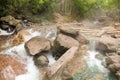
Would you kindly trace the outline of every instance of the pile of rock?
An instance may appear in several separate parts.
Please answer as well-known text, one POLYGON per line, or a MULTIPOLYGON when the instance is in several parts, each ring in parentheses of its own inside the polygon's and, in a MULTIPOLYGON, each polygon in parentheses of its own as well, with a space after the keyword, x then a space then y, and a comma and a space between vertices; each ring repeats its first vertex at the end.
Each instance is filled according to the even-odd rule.
POLYGON ((9 34, 9 32, 18 31, 22 29, 23 28, 22 21, 20 20, 18 20, 13 17, 9 15, 10 16, 1 17, 0 20, 0 27, 2 30, 6 30, 9 34))
POLYGON ((80 46, 87 43, 88 41, 85 37, 80 34, 79 31, 80 27, 74 27, 69 25, 63 24, 64 25, 60 24, 62 25, 58 25, 57 30, 58 28, 58 34, 56 40, 55 40, 53 48, 55 48, 53 50, 53 54, 56 58, 57 59, 62 55, 69 49, 74 46, 80 46))
POLYGON ((38 36, 36 37, 34 37, 25 43, 25 48, 28 54, 32 56, 36 56, 35 59, 35 61, 36 65, 41 66, 48 66, 49 60, 48 62, 48 58, 41 52, 49 51, 51 48, 51 44, 49 40, 45 38, 38 36))
POLYGON ((71 27, 65 27, 65 29, 63 33, 63 30, 62 33, 60 28, 58 28, 58 34, 54 42, 54 46, 53 44, 52 46, 50 40, 43 37, 37 36, 38 37, 34 37, 25 43, 25 48, 27 52, 30 56, 34 56, 35 64, 39 67, 40 65, 40 68, 48 67, 48 65, 49 61, 47 55, 46 57, 45 52, 49 52, 47 51, 51 50, 53 51, 53 55, 58 58, 57 62, 56 62, 52 65, 51 66, 46 73, 45 76, 48 76, 45 78, 49 78, 47 79, 51 80, 55 78, 54 75, 56 76, 58 75, 62 78, 61 79, 64 77, 64 79, 62 80, 72 77, 74 73, 76 73, 78 69, 83 68, 84 65, 83 66, 79 66, 79 68, 76 67, 78 67, 77 63, 84 64, 84 62, 85 61, 81 60, 83 58, 79 58, 80 56, 82 54, 79 54, 79 46, 81 46, 83 44, 87 43, 87 39, 85 38, 76 31, 72 30, 71 27), (71 69, 72 68, 67 68, 64 66, 69 66, 70 63, 71 67, 75 68, 68 74, 69 76, 64 76, 66 75, 67 75, 69 69, 70 71, 71 69), (61 69, 62 69, 62 72, 65 68, 66 72, 62 75, 63 74, 58 74, 61 69), (76 59, 76 60, 75 64, 77 65, 72 65, 75 62, 71 62, 74 60, 72 59, 76 59), (68 35, 71 34, 75 36, 68 35), (67 31, 65 31, 65 30, 69 30, 67 31), (75 56, 78 55, 79 55, 79 56, 75 56), (79 39, 78 37, 79 35, 79 39), (69 64, 67 63, 69 62, 69 64), (62 67, 64 68, 61 68, 62 67))
POLYGON ((51 64, 51 66, 46 73, 45 78, 44 76, 44 80, 58 80, 56 79, 64 80, 68 80, 68 79, 73 77, 74 74, 78 71, 83 69, 84 67, 85 69, 85 62, 81 56, 84 55, 85 55, 86 51, 87 48, 84 46, 81 45, 85 44, 83 45, 87 44, 88 40, 83 36, 79 33, 79 29, 78 28, 80 27, 73 28, 72 26, 66 25, 68 26, 64 25, 59 26, 61 25, 59 25, 57 29, 58 29, 58 34, 55 41, 54 40, 54 44, 52 48, 53 48, 53 54, 57 60, 52 66, 51 64))

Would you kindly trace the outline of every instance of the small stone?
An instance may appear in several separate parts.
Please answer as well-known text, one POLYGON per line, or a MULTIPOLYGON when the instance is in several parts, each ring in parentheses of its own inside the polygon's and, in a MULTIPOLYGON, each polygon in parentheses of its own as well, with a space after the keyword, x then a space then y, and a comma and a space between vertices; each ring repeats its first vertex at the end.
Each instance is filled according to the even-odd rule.
POLYGON ((100 60, 103 60, 104 58, 105 57, 101 54, 96 54, 95 57, 100 60))
POLYGON ((103 61, 102 60, 102 65, 107 68, 107 63, 103 61))
POLYGON ((35 61, 35 64, 38 66, 45 67, 43 66, 48 66, 49 61, 47 57, 44 55, 39 56, 35 61))

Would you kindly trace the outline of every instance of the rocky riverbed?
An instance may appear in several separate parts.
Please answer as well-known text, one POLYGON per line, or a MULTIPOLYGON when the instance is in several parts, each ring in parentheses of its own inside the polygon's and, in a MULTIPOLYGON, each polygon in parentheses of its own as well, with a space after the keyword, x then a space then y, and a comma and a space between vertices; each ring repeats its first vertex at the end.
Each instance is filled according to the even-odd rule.
POLYGON ((3 28, 3 23, 1 23, 0 28, 0 73, 0 80, 119 80, 120 74, 119 57, 119 48, 120 32, 118 28, 120 25, 118 24, 101 27, 99 26, 98 25, 97 28, 90 27, 92 26, 96 26, 97 24, 98 23, 90 22, 92 24, 89 28, 85 22, 57 23, 59 22, 54 23, 42 24, 35 23, 31 25, 27 26, 23 25, 22 21, 16 19, 11 16, 7 16, 7 17, 0 18, 2 22, 6 22, 7 28, 3 28), (16 27, 11 30, 11 25, 16 27))

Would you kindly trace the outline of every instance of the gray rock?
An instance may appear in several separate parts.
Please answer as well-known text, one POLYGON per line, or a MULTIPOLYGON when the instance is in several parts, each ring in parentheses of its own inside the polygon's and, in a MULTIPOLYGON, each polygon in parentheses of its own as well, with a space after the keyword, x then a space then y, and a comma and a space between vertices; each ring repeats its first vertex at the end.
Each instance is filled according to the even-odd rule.
POLYGON ((79 46, 79 42, 73 38, 69 36, 61 34, 59 34, 56 39, 54 45, 53 55, 57 58, 58 58, 63 54, 70 48, 74 46, 79 46))
POLYGON ((35 37, 31 39, 25 43, 25 48, 27 52, 31 55, 35 55, 43 51, 49 51, 51 48, 51 44, 49 40, 45 38, 37 36, 38 37, 35 37))
POLYGON ((48 66, 49 61, 47 57, 44 55, 43 55, 39 56, 39 57, 35 59, 35 63, 36 65, 41 67, 48 66))

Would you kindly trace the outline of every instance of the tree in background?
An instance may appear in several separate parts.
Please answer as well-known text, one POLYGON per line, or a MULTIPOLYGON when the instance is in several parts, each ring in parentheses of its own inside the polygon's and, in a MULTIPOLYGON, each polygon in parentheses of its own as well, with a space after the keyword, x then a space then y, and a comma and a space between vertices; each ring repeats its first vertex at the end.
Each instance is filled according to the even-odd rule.
MULTIPOLYGON (((82 17, 86 17, 91 16, 91 17, 95 16, 95 14, 101 14, 101 12, 106 13, 104 14, 109 14, 112 19, 113 17, 113 20, 117 20, 117 22, 120 18, 120 0, 74 0, 75 7, 74 5, 75 8, 73 12, 76 12, 78 14, 76 15, 81 15, 82 17)), ((98 16, 99 16, 101 15, 96 15, 98 16)))
POLYGON ((28 13, 35 14, 39 14, 43 12, 44 11, 46 11, 48 7, 49 7, 51 2, 53 1, 51 0, 1 0, 0 3, 0 12, 1 12, 0 16, 10 15, 8 14, 12 15, 19 14, 23 14, 24 15, 28 13))

